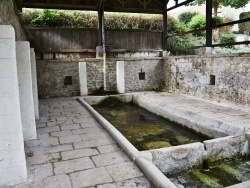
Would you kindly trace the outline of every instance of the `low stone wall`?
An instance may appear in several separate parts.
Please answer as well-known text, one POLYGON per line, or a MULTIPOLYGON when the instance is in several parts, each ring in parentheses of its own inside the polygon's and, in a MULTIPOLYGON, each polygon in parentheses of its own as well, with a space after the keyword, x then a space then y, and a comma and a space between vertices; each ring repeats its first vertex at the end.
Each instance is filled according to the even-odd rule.
MULTIPOLYGON (((37 60, 38 90, 40 98, 56 97, 69 96, 76 96, 80 94, 78 62, 86 62, 87 76, 87 82, 88 94, 92 94, 98 91, 103 85, 103 63, 101 59, 74 59, 70 60, 66 59, 62 60, 55 60, 51 59, 47 60, 37 60), (72 77, 72 84, 68 85, 64 85, 65 77, 69 77, 68 76, 72 77)), ((106 83, 108 91, 117 91, 116 64, 117 61, 124 61, 125 70, 125 91, 128 92, 140 91, 159 90, 165 87, 164 77, 163 70, 164 61, 160 58, 111 58, 107 59, 106 68, 107 73, 106 76, 106 83), (139 74, 141 71, 145 72, 145 80, 139 80, 139 74)))
POLYGON ((168 57, 164 66, 164 71, 166 75, 165 79, 167 84, 166 90, 172 92, 188 94, 195 96, 202 97, 210 99, 214 99, 223 102, 229 102, 231 103, 249 106, 250 104, 250 63, 249 65, 250 58, 250 54, 233 54, 229 55, 217 55, 195 56, 184 56, 168 57))

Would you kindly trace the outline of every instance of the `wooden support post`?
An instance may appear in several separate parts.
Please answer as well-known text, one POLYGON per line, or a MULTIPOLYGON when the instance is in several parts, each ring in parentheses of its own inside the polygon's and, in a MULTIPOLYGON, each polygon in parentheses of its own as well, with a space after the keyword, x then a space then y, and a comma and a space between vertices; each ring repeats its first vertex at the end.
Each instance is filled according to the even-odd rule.
POLYGON ((98 46, 102 46, 102 7, 103 3, 102 5, 102 0, 100 0, 98 3, 98 46))
POLYGON ((170 0, 164 0, 164 4, 163 19, 163 51, 167 51, 167 39, 168 35, 167 26, 167 5, 169 1, 170 0))
POLYGON ((212 0, 206 0, 206 47, 212 47, 212 0))

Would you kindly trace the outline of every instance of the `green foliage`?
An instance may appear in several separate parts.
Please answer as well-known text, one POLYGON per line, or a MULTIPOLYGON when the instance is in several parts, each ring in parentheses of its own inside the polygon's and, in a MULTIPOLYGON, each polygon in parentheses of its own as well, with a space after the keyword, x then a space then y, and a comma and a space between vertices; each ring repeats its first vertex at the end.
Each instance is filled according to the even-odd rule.
MULTIPOLYGON (((214 7, 217 3, 220 6, 230 6, 234 8, 240 8, 246 6, 249 2, 250 0, 213 0, 213 5, 214 7)), ((205 0, 197 0, 193 2, 188 5, 200 5, 205 3, 207 1, 205 0)))
MULTIPOLYGON (((222 34, 219 39, 219 43, 222 44, 231 43, 235 43, 236 41, 236 37, 233 33, 230 33, 226 34, 222 34)), ((234 46, 226 46, 226 48, 234 48, 234 46)))
MULTIPOLYGON (((206 27, 206 19, 205 15, 197 14, 199 15, 194 16, 188 25, 191 30, 202 29, 206 27)), ((196 35, 199 36, 203 36, 205 35, 205 31, 201 31, 203 32, 197 32, 196 35)))
POLYGON ((54 11, 45 9, 43 10, 42 10, 38 17, 37 17, 31 21, 30 25, 33 26, 40 26, 40 25, 49 27, 53 27, 54 25, 54 21, 59 15, 58 11, 54 11))
POLYGON ((224 19, 222 17, 218 16, 214 16, 212 19, 212 25, 214 26, 224 23, 224 19))
MULTIPOLYGON (((185 35, 187 36, 182 36, 172 37, 168 39, 168 41, 167 45, 168 49, 181 48, 193 46, 197 45, 194 42, 193 37, 190 35, 185 35)), ((189 50, 177 51, 173 51, 172 54, 175 55, 195 55, 199 54, 199 50, 197 49, 191 49, 189 50)))
POLYGON ((188 24, 191 20, 191 19, 199 13, 196 12, 185 12, 181 14, 178 16, 179 21, 185 24, 188 24))
MULTIPOLYGON (((250 31, 250 22, 246 22, 244 23, 240 23, 239 25, 239 29, 241 33, 244 33, 244 31, 250 31)), ((240 20, 248 18, 250 18, 250 10, 249 12, 245 12, 241 13, 239 17, 240 17, 240 20)))

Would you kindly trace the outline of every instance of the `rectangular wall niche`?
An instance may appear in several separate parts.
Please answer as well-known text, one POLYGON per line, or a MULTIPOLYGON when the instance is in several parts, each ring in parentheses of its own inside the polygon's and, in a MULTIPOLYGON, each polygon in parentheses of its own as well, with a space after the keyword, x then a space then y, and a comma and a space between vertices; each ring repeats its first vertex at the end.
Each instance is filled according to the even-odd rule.
POLYGON ((145 80, 145 72, 140 72, 139 75, 139 80, 145 80))
POLYGON ((215 85, 215 80, 216 82, 215 78, 216 80, 215 75, 210 75, 210 85, 215 85))
POLYGON ((72 76, 65 76, 64 81, 64 85, 72 85, 72 76))

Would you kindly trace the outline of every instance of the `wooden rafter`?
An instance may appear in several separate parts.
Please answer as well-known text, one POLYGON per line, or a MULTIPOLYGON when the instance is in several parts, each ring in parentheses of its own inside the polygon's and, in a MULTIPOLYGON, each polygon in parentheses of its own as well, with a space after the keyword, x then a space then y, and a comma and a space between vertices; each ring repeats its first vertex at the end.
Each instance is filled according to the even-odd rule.
POLYGON ((45 3, 38 3, 22 2, 22 7, 29 8, 37 8, 54 9, 59 9, 76 10, 91 10, 95 11, 97 10, 97 6, 86 5, 82 5, 66 4, 61 4, 45 3))
MULTIPOLYGON (((105 11, 108 12, 123 12, 140 13, 161 14, 163 11, 164 6, 163 5, 163 0, 105 0, 109 3, 105 3, 105 11), (141 6, 138 7, 138 2, 141 6)), ((74 0, 70 0, 70 4, 65 2, 61 0, 58 0, 58 3, 53 3, 56 2, 51 0, 47 0, 42 3, 38 0, 30 1, 26 0, 22 0, 21 7, 30 8, 38 8, 53 9, 57 9, 78 10, 90 10, 95 11, 99 10, 100 1, 103 1, 101 0, 88 0, 82 1, 74 0)))

